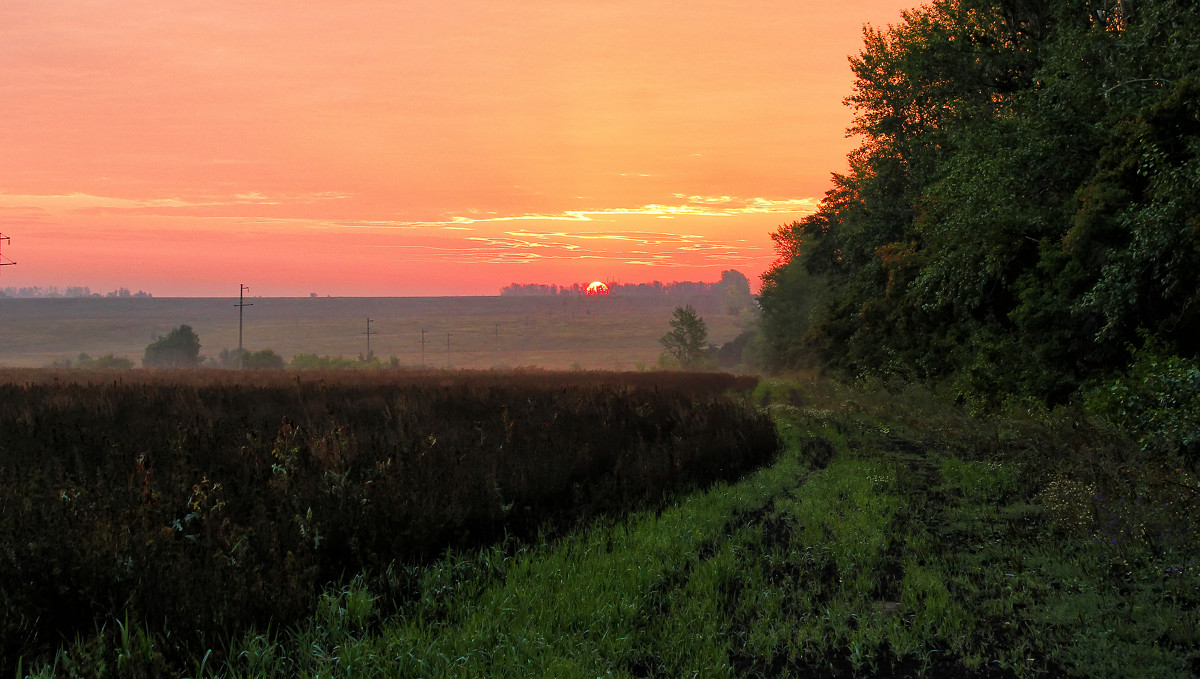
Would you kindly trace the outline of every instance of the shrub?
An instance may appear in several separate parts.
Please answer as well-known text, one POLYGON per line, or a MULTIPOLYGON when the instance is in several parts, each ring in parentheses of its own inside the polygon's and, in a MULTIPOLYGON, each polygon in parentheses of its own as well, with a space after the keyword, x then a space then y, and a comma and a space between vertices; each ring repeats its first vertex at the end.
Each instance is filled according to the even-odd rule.
POLYGON ((189 368, 197 366, 200 361, 199 352, 201 347, 199 338, 189 325, 182 325, 173 329, 165 336, 160 336, 146 348, 143 360, 144 367, 154 367, 189 368))
POLYGON ((1200 463, 1200 366, 1195 359, 1164 355, 1151 345, 1136 351, 1130 368, 1124 375, 1092 389, 1086 399, 1088 408, 1134 436, 1144 450, 1160 450, 1180 454, 1193 464, 1200 463))

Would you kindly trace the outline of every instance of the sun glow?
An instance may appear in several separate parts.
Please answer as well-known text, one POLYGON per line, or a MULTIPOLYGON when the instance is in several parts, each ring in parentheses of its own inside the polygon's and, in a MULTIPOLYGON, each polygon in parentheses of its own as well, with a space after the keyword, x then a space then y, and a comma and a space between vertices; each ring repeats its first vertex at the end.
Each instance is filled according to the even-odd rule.
POLYGON ((712 280, 732 267, 756 282, 777 258, 770 233, 811 213, 858 141, 843 135, 854 114, 842 104, 854 81, 845 57, 862 48, 862 24, 895 18, 913 0, 867 0, 852 4, 771 2, 766 11, 749 11, 741 3, 699 3, 682 14, 672 3, 572 2, 307 3, 305 12, 291 12, 279 4, 210 0, 155 14, 133 0, 70 4, 21 0, 0 3, 0 92, 18 105, 0 106, 0 229, 20 240, 20 267, 2 267, 6 285, 146 289, 157 296, 228 295, 229 281, 254 280, 256 294, 374 296, 491 295, 508 280, 572 280, 582 267, 614 280, 712 280), (195 257, 219 247, 220 258, 195 257))
POLYGON ((594 281, 587 286, 586 295, 591 296, 601 296, 609 294, 609 288, 605 283, 598 281, 594 281))

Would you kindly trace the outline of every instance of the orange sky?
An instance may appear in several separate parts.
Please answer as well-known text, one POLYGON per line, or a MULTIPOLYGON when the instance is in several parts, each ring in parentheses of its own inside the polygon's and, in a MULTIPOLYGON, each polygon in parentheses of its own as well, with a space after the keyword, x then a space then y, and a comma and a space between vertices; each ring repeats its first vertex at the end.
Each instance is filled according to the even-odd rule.
POLYGON ((846 57, 860 50, 862 24, 892 24, 916 1, 868 0, 847 3, 630 0, 518 0, 300 1, 5 0, 0 5, 0 233, 9 236, 0 285, 144 289, 158 296, 231 295, 245 282, 255 295, 424 295, 495 294, 509 282, 716 280, 723 269, 738 269, 755 281, 774 259, 768 234, 815 206, 854 143, 843 135, 852 113, 841 103, 852 85, 846 57))

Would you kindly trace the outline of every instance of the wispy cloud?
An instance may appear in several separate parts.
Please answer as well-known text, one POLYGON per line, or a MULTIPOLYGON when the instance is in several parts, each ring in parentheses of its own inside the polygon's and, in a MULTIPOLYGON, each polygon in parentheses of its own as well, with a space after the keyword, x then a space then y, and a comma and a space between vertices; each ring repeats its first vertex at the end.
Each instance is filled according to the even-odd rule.
MULTIPOLYGON (((506 214, 473 209, 452 212, 430 219, 359 219, 349 220, 327 219, 311 220, 310 226, 321 228, 387 229, 410 229, 428 228, 469 231, 474 225, 510 222, 610 222, 617 219, 640 216, 660 218, 715 218, 757 214, 788 213, 812 213, 818 202, 812 198, 779 198, 689 195, 679 193, 671 195, 677 202, 565 210, 559 212, 506 214)), ((253 209, 271 206, 300 206, 329 201, 341 201, 353 198, 352 194, 336 192, 288 193, 270 194, 254 191, 227 195, 208 195, 181 197, 133 198, 77 193, 54 195, 26 195, 0 194, 0 208, 22 208, 39 209, 62 214, 123 214, 166 217, 207 216, 212 208, 246 208, 250 210, 244 217, 255 218, 259 216, 253 209)), ((223 210, 220 216, 237 216, 223 210)), ((570 234, 576 237, 587 237, 580 234, 570 234)))
POLYGON ((366 262, 381 262, 380 254, 393 264, 442 266, 481 264, 596 263, 615 269, 622 265, 663 268, 730 266, 753 268, 774 255, 768 238, 748 238, 742 225, 768 221, 756 216, 806 213, 817 204, 812 199, 690 195, 674 194, 671 200, 627 206, 513 214, 469 209, 423 219, 405 219, 406 215, 383 215, 379 218, 344 218, 336 214, 363 209, 354 196, 337 193, 280 194, 245 190, 237 194, 137 199, 78 193, 59 195, 0 195, 0 218, 6 223, 56 222, 61 230, 73 228, 78 215, 129 215, 118 237, 135 238, 139 230, 196 234, 202 230, 210 234, 233 233, 245 238, 273 238, 280 234, 304 234, 321 242, 327 254, 339 253, 366 262), (287 208, 317 202, 328 202, 312 214, 336 216, 307 216, 304 210, 287 208), (675 220, 669 223, 647 220, 666 217, 675 220))
POLYGON ((331 192, 268 195, 258 192, 250 192, 227 195, 208 195, 187 197, 147 198, 130 198, 82 193, 35 195, 29 194, 0 194, 0 208, 16 208, 37 209, 65 214, 79 214, 88 215, 105 214, 176 215, 180 212, 202 208, 237 206, 270 206, 290 204, 311 204, 316 202, 349 198, 350 194, 331 192))
MULTIPOLYGON (((709 196, 673 194, 676 203, 652 203, 636 206, 565 210, 553 213, 498 214, 469 210, 447 215, 442 219, 414 221, 393 220, 373 221, 341 222, 335 225, 350 228, 396 228, 437 227, 467 229, 469 225, 510 222, 605 222, 624 217, 643 216, 662 218, 689 217, 729 217, 758 214, 807 214, 815 211, 818 201, 814 198, 788 198, 776 199, 760 197, 709 196)), ((608 234, 559 233, 550 235, 603 238, 608 234)))

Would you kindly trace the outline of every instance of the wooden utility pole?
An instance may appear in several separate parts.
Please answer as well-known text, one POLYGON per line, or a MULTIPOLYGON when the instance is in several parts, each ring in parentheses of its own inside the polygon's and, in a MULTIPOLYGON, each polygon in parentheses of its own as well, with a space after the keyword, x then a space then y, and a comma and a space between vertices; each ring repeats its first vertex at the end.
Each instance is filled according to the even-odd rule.
POLYGON ((235 306, 239 308, 239 341, 237 359, 237 369, 240 370, 243 368, 243 310, 245 306, 249 306, 254 304, 244 302, 244 293, 249 290, 248 286, 240 283, 239 298, 239 303, 235 306))
POLYGON ((371 347, 370 338, 372 334, 377 334, 377 332, 371 330, 371 324, 374 320, 368 317, 366 320, 366 331, 363 333, 366 335, 367 347, 366 359, 370 361, 373 356, 373 353, 371 347))
MULTIPOLYGON (((17 264, 11 260, 7 260, 0 252, 0 266, 11 265, 17 264)), ((0 234, 0 243, 6 242, 10 241, 10 237, 0 234)))

